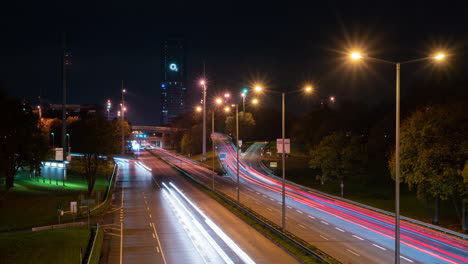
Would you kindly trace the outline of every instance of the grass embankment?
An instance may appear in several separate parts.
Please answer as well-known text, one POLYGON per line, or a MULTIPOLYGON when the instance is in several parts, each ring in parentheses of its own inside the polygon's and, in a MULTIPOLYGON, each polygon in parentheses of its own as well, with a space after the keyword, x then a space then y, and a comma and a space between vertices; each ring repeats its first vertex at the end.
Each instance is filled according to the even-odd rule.
POLYGON ((12 233, 0 234, 0 263, 30 263, 38 264, 43 263, 51 264, 55 263, 66 264, 79 263, 80 255, 80 248, 82 248, 84 258, 93 241, 92 230, 85 228, 74 228, 72 229, 64 229, 18 233, 12 233))
MULTIPOLYGON (((87 183, 83 176, 79 175, 72 165, 64 187, 61 181, 58 181, 40 178, 34 179, 23 173, 18 174, 15 181, 15 186, 6 192, 2 190, 6 188, 0 183, 0 213, 0 231, 29 228, 29 227, 53 224, 58 224, 57 204, 61 203, 63 211, 70 211, 70 201, 78 201, 78 207, 82 205, 80 198, 94 200, 95 204, 90 204, 91 207, 97 205, 105 198, 105 194, 108 187, 110 177, 112 173, 113 165, 108 164, 99 172, 94 189, 93 195, 88 196, 87 183)), ((68 221, 73 219, 72 215, 67 214, 60 218, 63 221, 68 221)))
MULTIPOLYGON (((344 198, 394 213, 395 203, 395 187, 394 182, 389 179, 385 179, 378 183, 369 182, 367 183, 344 181, 344 198)), ((341 196, 340 184, 336 182, 327 182, 322 185, 316 178, 317 171, 308 167, 309 158, 304 149, 299 145, 292 144, 290 157, 286 158, 286 179, 295 183, 315 189, 332 195, 341 196)), ((400 207, 401 215, 425 222, 430 223, 429 214, 424 201, 417 198, 415 192, 408 189, 407 185, 402 184, 400 194, 400 207)), ((440 208, 440 226, 446 228, 459 232, 462 232, 459 219, 454 208, 452 201, 441 201, 440 208)), ((265 149, 270 148, 272 154, 270 159, 268 155, 264 155, 263 163, 269 168, 270 161, 277 161, 278 168, 274 169, 275 175, 281 176, 282 167, 281 160, 281 156, 277 156, 276 151, 276 142, 268 144, 265 149)))
MULTIPOLYGON (((245 222, 257 230, 269 239, 282 248, 289 252, 303 263, 309 264, 320 263, 325 263, 327 262, 321 261, 298 246, 283 237, 276 232, 267 227, 257 220, 256 218, 260 219, 276 229, 278 232, 281 228, 272 222, 246 207, 239 205, 235 206, 236 202, 220 192, 216 193, 204 185, 196 181, 177 170, 177 172, 196 185, 195 186, 217 201, 222 205, 232 212, 245 222), (242 211, 239 207, 243 207, 242 211), (252 217, 253 214, 256 217, 252 217)), ((311 251, 325 259, 330 263, 340 263, 320 250, 288 232, 285 233, 292 238, 311 251)), ((159 158, 155 153, 149 152, 153 155, 159 158)))

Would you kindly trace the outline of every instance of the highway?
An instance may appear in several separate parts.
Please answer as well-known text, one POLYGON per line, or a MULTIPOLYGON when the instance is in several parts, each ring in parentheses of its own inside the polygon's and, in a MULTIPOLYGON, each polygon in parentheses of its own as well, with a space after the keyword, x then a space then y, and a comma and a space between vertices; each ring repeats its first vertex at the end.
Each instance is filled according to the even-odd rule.
POLYGON ((120 167, 113 199, 112 207, 101 215, 98 219, 105 232, 102 257, 100 263, 260 263, 273 263, 279 260, 282 263, 298 263, 294 258, 245 223, 214 200, 191 184, 173 168, 157 158, 145 152, 140 155, 138 160, 119 160, 120 167))
MULTIPOLYGON (((344 263, 394 263, 393 218, 382 214, 336 200, 329 197, 287 185, 287 230, 295 234, 344 263)), ((465 240, 456 238, 408 223, 402 223, 401 263, 468 263, 467 244, 465 240)), ((281 182, 262 173, 257 167, 241 161, 240 166, 240 180, 241 202, 276 223, 281 225, 281 182)), ((215 141, 218 153, 227 153, 227 158, 222 162, 228 173, 228 177, 216 177, 215 184, 216 188, 236 199, 236 166, 235 151, 229 139, 221 134, 215 134, 215 141)), ((199 166, 193 161, 159 150, 159 154, 209 185, 213 174, 207 169, 199 166)))

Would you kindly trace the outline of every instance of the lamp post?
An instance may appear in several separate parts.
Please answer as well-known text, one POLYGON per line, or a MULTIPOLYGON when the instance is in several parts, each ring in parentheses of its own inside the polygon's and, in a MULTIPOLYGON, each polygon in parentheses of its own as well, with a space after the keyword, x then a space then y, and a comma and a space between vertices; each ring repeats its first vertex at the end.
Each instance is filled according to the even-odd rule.
POLYGON ((67 144, 68 148, 68 153, 72 152, 71 151, 70 138, 70 134, 68 133, 66 134, 68 141, 67 143, 69 144, 67 144))
POLYGON ((387 63, 394 65, 396 70, 396 104, 395 115, 396 119, 395 126, 395 263, 398 264, 400 263, 400 70, 401 64, 406 64, 426 60, 433 59, 439 61, 445 59, 445 54, 439 53, 434 56, 427 57, 401 62, 397 62, 373 58, 366 55, 363 55, 359 52, 352 52, 350 56, 352 60, 357 61, 363 59, 363 58, 372 61, 387 63))
POLYGON ((107 107, 106 111, 107 109, 108 120, 110 120, 110 116, 111 102, 109 98, 107 101, 107 107))
POLYGON ((238 104, 235 105, 236 111, 236 151, 237 169, 237 200, 239 204, 240 202, 240 187, 239 168, 239 131, 238 112, 238 104))
POLYGON ((205 161, 206 159, 206 90, 207 90, 206 86, 206 82, 203 78, 200 82, 201 87, 202 85, 203 93, 203 131, 202 135, 203 139, 202 148, 202 161, 205 161))
POLYGON ((52 132, 50 134, 52 137, 52 148, 56 147, 55 146, 54 140, 55 136, 55 134, 56 133, 52 132))
POLYGON ((125 106, 124 95, 126 92, 126 91, 123 87, 123 81, 122 79, 121 86, 121 99, 122 103, 121 104, 121 112, 120 110, 121 116, 121 142, 122 146, 121 153, 122 155, 125 154, 125 143, 124 120, 126 119, 124 119, 126 107, 125 106))
MULTIPOLYGON (((285 107, 286 109, 285 102, 285 98, 286 94, 295 93, 302 91, 305 91, 305 93, 311 93, 313 90, 312 86, 306 86, 303 90, 299 90, 291 91, 287 93, 285 92, 281 92, 282 102, 282 144, 282 199, 282 232, 285 232, 286 228, 286 205, 285 192, 286 194, 285 187, 285 166, 286 168, 285 161, 285 107)), ((263 89, 259 86, 258 86, 254 88, 257 93, 262 92, 263 89)), ((252 103, 258 103, 258 99, 254 99, 252 103)))

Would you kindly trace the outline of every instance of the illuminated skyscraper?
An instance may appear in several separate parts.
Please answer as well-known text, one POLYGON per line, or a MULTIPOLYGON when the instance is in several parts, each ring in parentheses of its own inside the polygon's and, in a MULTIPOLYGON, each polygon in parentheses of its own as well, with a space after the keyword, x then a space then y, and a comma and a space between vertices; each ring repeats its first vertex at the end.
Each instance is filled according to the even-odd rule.
POLYGON ((185 113, 187 104, 187 91, 185 77, 185 51, 184 42, 181 40, 165 40, 162 45, 162 68, 161 93, 162 103, 161 116, 162 124, 166 126, 169 122, 180 114, 185 113))

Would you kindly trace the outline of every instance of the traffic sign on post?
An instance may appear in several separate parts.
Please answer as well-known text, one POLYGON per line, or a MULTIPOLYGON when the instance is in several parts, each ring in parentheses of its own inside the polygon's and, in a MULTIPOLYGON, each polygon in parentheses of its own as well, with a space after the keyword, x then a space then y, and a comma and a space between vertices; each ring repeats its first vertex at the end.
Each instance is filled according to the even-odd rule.
POLYGON ((277 162, 270 162, 270 167, 273 168, 277 168, 277 162))
MULTIPOLYGON (((283 143, 282 139, 277 139, 277 153, 283 153, 283 143)), ((285 139, 284 146, 286 155, 290 153, 290 139, 285 139)))
POLYGON ((226 153, 220 153, 219 157, 221 161, 222 160, 226 159, 226 153))

